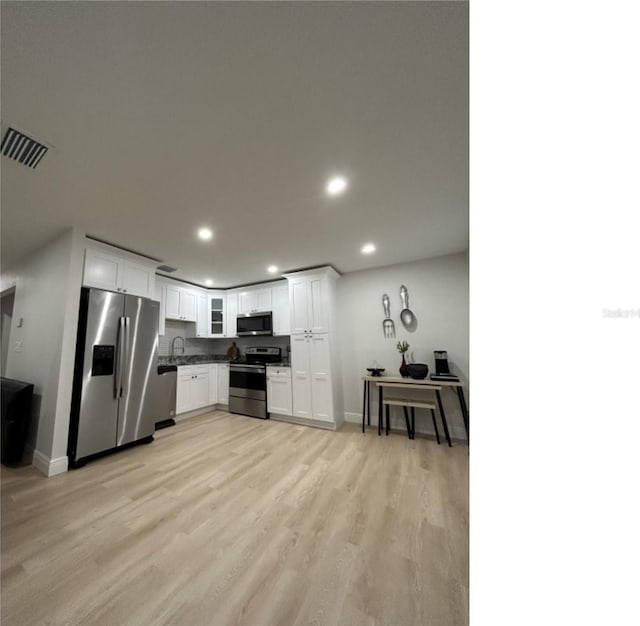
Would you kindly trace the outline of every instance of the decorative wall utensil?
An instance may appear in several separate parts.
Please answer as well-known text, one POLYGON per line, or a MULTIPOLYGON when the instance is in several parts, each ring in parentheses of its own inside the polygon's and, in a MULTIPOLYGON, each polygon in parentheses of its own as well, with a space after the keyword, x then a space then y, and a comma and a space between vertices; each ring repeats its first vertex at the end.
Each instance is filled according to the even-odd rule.
POLYGON ((403 285, 400 286, 400 295, 403 307, 400 315, 400 319, 405 329, 412 332, 416 329, 417 321, 414 314, 409 308, 409 296, 407 288, 403 285))
POLYGON ((390 317, 390 300, 387 294, 383 294, 382 301, 385 317, 383 321, 383 333, 385 338, 395 338, 395 326, 393 321, 390 317))

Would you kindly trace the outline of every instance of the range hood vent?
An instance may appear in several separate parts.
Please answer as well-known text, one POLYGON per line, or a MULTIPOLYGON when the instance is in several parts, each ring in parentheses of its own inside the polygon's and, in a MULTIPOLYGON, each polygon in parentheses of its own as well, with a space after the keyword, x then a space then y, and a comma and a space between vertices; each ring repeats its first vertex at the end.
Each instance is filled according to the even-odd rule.
POLYGON ((8 127, 0 146, 1 153, 29 167, 34 168, 38 165, 48 150, 48 147, 23 133, 11 127, 8 127))
POLYGON ((167 265, 161 265, 157 267, 157 270, 168 273, 171 273, 177 271, 177 268, 172 267, 167 265))

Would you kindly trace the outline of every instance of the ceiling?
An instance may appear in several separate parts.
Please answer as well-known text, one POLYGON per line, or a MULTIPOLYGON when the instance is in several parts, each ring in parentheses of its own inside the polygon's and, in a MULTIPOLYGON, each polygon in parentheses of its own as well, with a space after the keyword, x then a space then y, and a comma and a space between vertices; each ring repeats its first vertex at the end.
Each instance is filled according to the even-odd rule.
POLYGON ((268 280, 267 265, 276 264, 282 272, 329 263, 343 273, 462 251, 468 248, 468 4, 464 2, 273 2, 1 2, 2 55, 2 132, 11 125, 52 147, 35 170, 2 156, 2 264, 7 269, 70 227, 180 268, 174 275, 200 284, 211 278, 215 286, 226 287, 268 280), (327 180, 333 173, 346 176, 350 184, 345 194, 331 198, 323 192, 327 180), (195 237, 200 226, 212 227, 215 237, 205 244, 195 237), (377 252, 363 256, 360 248, 373 241, 377 252))

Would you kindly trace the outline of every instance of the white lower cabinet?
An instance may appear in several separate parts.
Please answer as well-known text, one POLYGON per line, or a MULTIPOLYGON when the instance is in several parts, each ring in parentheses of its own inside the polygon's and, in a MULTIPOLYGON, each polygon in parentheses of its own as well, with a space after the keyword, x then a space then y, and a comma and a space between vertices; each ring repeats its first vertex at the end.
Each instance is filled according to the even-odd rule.
POLYGON ((209 404, 218 404, 218 364, 212 363, 209 366, 209 404))
POLYGON ((293 412, 292 399, 292 392, 291 369, 283 367, 267 367, 267 409, 269 413, 291 416, 293 412))
POLYGON ((293 416, 320 421, 334 422, 333 407, 333 398, 331 378, 331 363, 329 347, 329 337, 327 333, 315 334, 310 333, 302 335, 292 335, 291 340, 291 347, 293 416))
POLYGON ((218 396, 217 403, 219 404, 228 405, 229 401, 229 363, 221 363, 217 365, 217 370, 218 396))
POLYGON ((187 412, 201 408, 209 404, 209 365, 194 365, 192 366, 179 366, 177 374, 176 405, 176 414, 187 412))

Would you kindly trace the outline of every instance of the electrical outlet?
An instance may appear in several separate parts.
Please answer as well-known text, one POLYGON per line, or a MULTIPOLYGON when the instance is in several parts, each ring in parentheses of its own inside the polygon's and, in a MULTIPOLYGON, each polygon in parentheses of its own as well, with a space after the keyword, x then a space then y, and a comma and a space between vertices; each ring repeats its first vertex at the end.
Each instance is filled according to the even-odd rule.
POLYGON ((21 340, 17 340, 16 342, 15 340, 14 351, 17 352, 22 352, 23 343, 21 340))

